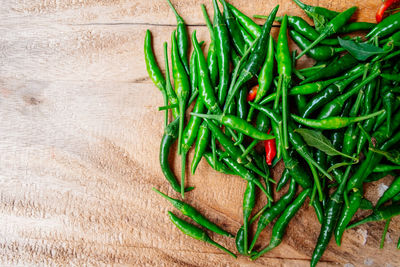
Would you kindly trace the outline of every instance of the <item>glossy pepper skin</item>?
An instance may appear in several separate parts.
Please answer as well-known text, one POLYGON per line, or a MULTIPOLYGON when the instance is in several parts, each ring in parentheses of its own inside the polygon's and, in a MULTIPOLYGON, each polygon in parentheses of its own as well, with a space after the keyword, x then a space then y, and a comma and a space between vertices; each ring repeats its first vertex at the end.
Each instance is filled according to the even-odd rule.
MULTIPOLYGON (((172 144, 174 143, 178 136, 179 122, 179 116, 165 128, 165 131, 161 141, 160 148, 159 159, 162 171, 165 177, 170 184, 173 190, 181 194, 181 189, 179 184, 169 165, 168 158, 172 144)), ((193 189, 193 187, 189 187, 184 191, 189 191, 193 189)))
POLYGON ((400 1, 398 0, 384 0, 382 4, 379 8, 376 13, 376 20, 378 23, 381 22, 384 16, 385 11, 386 12, 389 7, 398 2, 400 1))
POLYGON ((368 222, 379 221, 385 221, 390 219, 396 216, 400 215, 400 205, 397 204, 399 203, 393 203, 393 204, 374 210, 374 212, 370 215, 363 219, 348 226, 347 229, 350 229, 360 225, 368 222))
POLYGON ((256 187, 254 183, 248 181, 247 186, 245 192, 243 196, 243 224, 244 238, 243 242, 244 246, 244 251, 248 251, 248 234, 249 230, 248 228, 250 217, 255 205, 256 197, 256 187))
POLYGON ((206 160, 209 165, 215 170, 222 173, 229 175, 236 175, 236 173, 230 169, 222 162, 217 159, 214 163, 214 161, 212 153, 207 152, 203 154, 203 156, 206 160))
POLYGON ((168 57, 168 51, 167 42, 164 42, 164 55, 166 74, 166 92, 169 103, 176 106, 171 109, 172 111, 172 115, 175 120, 179 115, 179 110, 178 108, 179 104, 178 99, 175 92, 172 87, 170 80, 170 75, 168 57))
POLYGON ((278 192, 286 185, 290 178, 290 175, 289 170, 285 169, 283 170, 285 171, 283 171, 280 179, 278 183, 277 182, 276 191, 278 192))
POLYGON ((200 162, 200 161, 206 150, 210 141, 210 135, 211 135, 210 131, 207 126, 206 122, 203 121, 199 128, 196 140, 194 156, 191 165, 191 173, 194 174, 197 167, 200 162))
POLYGON ((267 52, 265 48, 268 43, 270 31, 275 17, 278 10, 279 6, 276 6, 272 11, 264 25, 262 31, 256 44, 249 56, 238 77, 233 87, 231 84, 229 91, 227 99, 225 103, 225 109, 228 107, 239 89, 248 81, 258 73, 260 68, 264 62, 267 52))
POLYGON ((178 14, 176 10, 170 1, 171 0, 167 0, 167 1, 173 12, 176 17, 177 23, 176 35, 177 41, 177 47, 179 54, 180 59, 186 71, 187 75, 189 74, 190 70, 187 58, 188 52, 188 44, 189 44, 187 31, 186 30, 186 25, 182 17, 178 14))
POLYGON ((153 186, 152 190, 154 191, 165 199, 169 201, 172 205, 180 211, 181 211, 183 215, 187 216, 200 225, 214 232, 224 236, 232 237, 234 236, 222 229, 218 226, 210 221, 206 218, 198 211, 192 206, 180 200, 172 198, 156 189, 153 186))
POLYGON ((392 183, 389 188, 385 191, 381 198, 380 198, 375 206, 375 209, 379 209, 381 205, 388 201, 400 193, 400 177, 397 177, 392 183))
MULTIPOLYGON (((272 165, 272 161, 273 161, 276 155, 276 143, 275 139, 272 139, 264 141, 265 150, 266 156, 266 163, 270 166, 272 165)), ((268 133, 270 133, 271 129, 270 130, 269 128, 268 133)))
MULTIPOLYGON (((248 114, 247 95, 248 95, 247 90, 248 92, 247 88, 242 88, 239 92, 237 99, 237 107, 236 111, 237 117, 243 120, 246 120, 248 114)), ((244 136, 244 135, 242 132, 238 131, 238 140, 234 143, 237 145, 243 142, 244 136)))
MULTIPOLYGON (((336 48, 329 46, 316 46, 308 51, 307 54, 310 57, 318 61, 322 61, 327 60, 334 56, 339 52, 341 52, 345 50, 342 48, 336 48)), ((300 49, 304 49, 312 43, 300 34, 293 30, 290 30, 289 32, 292 39, 299 47, 300 49)))
POLYGON ((242 34, 241 33, 239 28, 240 26, 236 19, 229 8, 225 0, 220 0, 223 6, 223 16, 225 20, 228 29, 235 48, 241 56, 244 54, 245 50, 245 45, 246 45, 242 34))
POLYGON ((213 26, 208 15, 205 7, 202 3, 201 7, 206 24, 210 34, 210 38, 211 40, 208 51, 207 56, 207 64, 210 78, 210 82, 212 86, 216 86, 218 78, 218 61, 216 52, 215 41, 213 26))
POLYGON ((213 0, 214 12, 214 19, 213 26, 215 47, 217 56, 219 73, 218 98, 219 104, 221 105, 224 103, 228 89, 229 81, 230 77, 229 73, 230 45, 229 31, 220 11, 216 0, 213 0))
POLYGON ((399 30, 400 28, 400 12, 393 14, 383 20, 372 29, 366 36, 367 38, 371 39, 377 36, 377 37, 382 38, 391 34, 399 30))
POLYGON ((357 65, 358 61, 350 54, 345 54, 345 55, 334 61, 325 68, 322 69, 316 72, 311 76, 307 78, 300 83, 301 84, 309 83, 314 81, 323 79, 333 77, 357 65))
POLYGON ((304 189, 298 196, 283 212, 275 224, 272 230, 271 239, 269 245, 257 254, 252 257, 252 261, 269 251, 276 247, 281 243, 287 227, 292 218, 294 217, 305 201, 310 194, 312 189, 304 189))
POLYGON ((232 5, 228 3, 228 6, 233 14, 236 18, 242 27, 249 33, 250 33, 253 39, 257 38, 261 33, 262 31, 261 27, 257 24, 250 18, 245 15, 232 5))
POLYGON ((342 207, 343 199, 343 194, 345 190, 346 184, 350 171, 350 167, 348 167, 344 176, 341 180, 340 184, 336 191, 332 194, 329 200, 325 209, 325 213, 317 243, 314 250, 311 260, 310 265, 312 267, 316 266, 319 260, 322 256, 331 238, 337 223, 339 219, 340 212, 342 207))
POLYGON ((236 255, 222 246, 211 239, 204 230, 201 229, 192 224, 185 221, 181 219, 169 211, 168 213, 170 219, 173 224, 185 234, 195 239, 203 241, 217 247, 230 255, 236 259, 236 255))
MULTIPOLYGON (((147 29, 146 32, 144 44, 144 52, 146 67, 148 74, 150 78, 156 86, 161 92, 163 96, 164 100, 164 105, 167 106, 168 104, 168 98, 166 90, 166 82, 163 75, 162 74, 160 69, 157 64, 152 48, 151 36, 151 32, 147 29)), ((168 123, 168 110, 166 110, 165 113, 165 123, 164 127, 166 127, 168 123)))
POLYGON ((332 19, 339 15, 339 12, 338 12, 324 8, 323 7, 307 5, 302 2, 299 0, 293 0, 299 7, 305 11, 308 11, 305 13, 309 14, 307 12, 315 13, 327 18, 328 19, 332 19))
POLYGON ((251 252, 255 245, 257 240, 263 229, 264 229, 277 217, 281 214, 293 199, 296 193, 297 186, 295 180, 291 179, 290 186, 287 193, 283 196, 274 204, 268 209, 266 210, 262 213, 258 222, 256 233, 254 235, 253 240, 249 248, 250 253, 251 252))

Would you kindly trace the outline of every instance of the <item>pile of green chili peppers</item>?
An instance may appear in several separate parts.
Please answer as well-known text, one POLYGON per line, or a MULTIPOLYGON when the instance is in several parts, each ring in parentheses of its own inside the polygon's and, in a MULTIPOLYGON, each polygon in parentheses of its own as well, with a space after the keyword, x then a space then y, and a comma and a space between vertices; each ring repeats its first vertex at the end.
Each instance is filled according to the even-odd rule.
POLYGON ((282 243, 287 226, 306 200, 314 209, 322 227, 309 266, 316 266, 333 235, 339 247, 345 230, 373 221, 385 221, 381 248, 392 217, 400 215, 400 178, 397 173, 400 166, 400 12, 389 16, 378 24, 362 22, 349 22, 357 7, 339 12, 293 0, 314 22, 314 27, 300 17, 285 15, 277 18, 278 5, 267 15, 254 15, 266 21, 262 27, 225 0, 212 0, 214 19, 210 20, 205 5, 201 7, 211 40, 205 57, 195 30, 190 38, 185 23, 170 1, 166 0, 176 17, 177 25, 171 36, 171 62, 168 55, 168 43, 164 43, 164 75, 154 56, 150 30, 146 32, 144 47, 145 62, 149 76, 164 97, 164 105, 158 109, 165 112, 164 133, 161 141, 159 158, 162 172, 173 190, 180 194, 181 198, 195 187, 185 187, 186 161, 189 150, 194 146, 194 155, 189 170, 194 174, 202 158, 215 170, 228 175, 236 175, 246 181, 247 187, 243 194, 243 224, 234 235, 208 219, 192 206, 179 199, 175 199, 153 188, 160 195, 186 216, 202 227, 195 226, 169 211, 169 218, 183 233, 217 247, 234 257, 234 253, 212 240, 205 230, 234 238, 238 253, 250 257, 253 261, 282 243), (392 174, 393 182, 380 198, 375 206, 364 197, 364 185, 381 179, 392 174), (177 180, 168 159, 176 142, 181 160, 181 180, 177 180), (282 159, 285 169, 278 183, 270 177, 270 168, 282 159), (257 243, 260 232, 275 221, 269 243, 257 243), (257 191, 265 195, 268 201, 260 211, 254 213, 257 191), (296 61, 304 55, 313 62, 313 66, 301 69, 296 67, 296 61), (354 217, 359 209, 370 209, 372 214, 355 222, 354 217), (269 34, 274 21, 280 22, 280 30, 276 40, 269 34), (289 51, 289 35, 302 51, 289 51), (279 191, 289 183, 287 192, 278 199, 274 198, 274 191, 279 191), (257 222, 257 229, 253 237, 249 234, 250 225, 257 222), (188 53, 190 44, 194 48, 190 58, 188 53), (265 151, 259 148, 265 144, 265 151))

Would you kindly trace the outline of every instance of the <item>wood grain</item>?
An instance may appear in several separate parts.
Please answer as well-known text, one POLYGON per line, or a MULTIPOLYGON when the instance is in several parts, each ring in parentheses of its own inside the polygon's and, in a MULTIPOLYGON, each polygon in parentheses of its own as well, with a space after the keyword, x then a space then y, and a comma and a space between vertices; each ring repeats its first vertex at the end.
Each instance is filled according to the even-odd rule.
MULTIPOLYGON (((164 0, 137 1, 119 0, 98 1, 94 0, 6 0, 0 7, 0 248, 0 265, 122 265, 145 266, 307 266, 319 231, 319 225, 311 208, 306 204, 290 224, 282 245, 254 263, 243 257, 234 260, 212 247, 182 235, 168 220, 165 212, 174 209, 150 190, 154 186, 173 196, 177 196, 166 183, 157 163, 159 144, 163 129, 163 114, 156 109, 162 102, 162 98, 147 76, 144 64, 143 43, 145 30, 150 29, 153 34, 156 55, 162 65, 162 42, 169 40, 175 24, 175 18, 164 0)), ((188 176, 189 184, 197 188, 187 196, 187 201, 230 232, 235 233, 242 223, 241 214, 241 198, 246 184, 238 178, 217 174, 202 161, 195 176, 188 176)), ((377 249, 384 223, 374 223, 346 232, 341 249, 331 243, 319 266, 334 266, 348 264, 359 266, 400 266, 400 260, 394 244, 400 232, 400 221, 397 217, 392 223, 384 250, 377 249)), ((189 30, 197 29, 199 39, 208 41, 208 35, 199 6, 202 0, 172 1, 190 26, 189 30)), ((296 15, 303 15, 300 9, 290 1, 240 1, 233 2, 247 14, 265 14, 277 3, 281 3, 281 11, 296 15)), ((361 7, 358 16, 360 20, 371 21, 379 1, 310 1, 306 2, 343 10, 351 4, 361 7)), ((368 188, 368 196, 373 198, 381 183, 390 184, 390 177, 368 188)), ((215 235, 210 236, 234 251, 234 241, 215 235)), ((265 244, 271 229, 267 228, 258 246, 265 244)), ((171 160, 177 172, 179 165, 177 157, 171 160)), ((259 208, 266 201, 261 196, 258 203, 259 208)), ((273 172, 276 179, 280 174, 278 169, 273 172)), ((205 3, 210 11, 211 2, 205 3)))

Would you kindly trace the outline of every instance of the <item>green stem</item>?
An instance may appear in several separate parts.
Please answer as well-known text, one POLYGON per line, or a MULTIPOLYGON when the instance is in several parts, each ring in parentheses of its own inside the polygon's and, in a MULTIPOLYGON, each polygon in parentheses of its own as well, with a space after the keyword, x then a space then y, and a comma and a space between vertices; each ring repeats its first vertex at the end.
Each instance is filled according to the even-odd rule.
POLYGON ((178 105, 176 104, 172 104, 170 105, 165 105, 158 108, 159 111, 167 110, 172 109, 178 107, 178 105))
POLYGON ((388 219, 386 222, 382 235, 381 241, 380 244, 380 249, 383 249, 386 235, 388 231, 389 226, 391 221, 391 219, 388 219))
POLYGON ((206 241, 208 242, 208 243, 213 245, 218 248, 224 251, 230 255, 235 258, 237 258, 237 256, 233 253, 221 245, 210 239, 206 241))
POLYGON ((259 140, 253 140, 252 142, 246 149, 242 154, 241 157, 242 158, 246 157, 257 144, 259 140))
POLYGON ((187 156, 186 152, 184 153, 182 153, 181 158, 181 195, 184 200, 184 194, 185 190, 184 188, 185 184, 185 180, 186 162, 186 156, 187 156))
POLYGON ((179 122, 179 126, 178 143, 178 154, 181 154, 182 138, 182 136, 184 128, 185 110, 186 105, 185 104, 183 100, 181 99, 179 102, 179 111, 180 115, 179 122))
POLYGON ((296 60, 300 58, 310 50, 314 47, 321 41, 327 37, 327 34, 321 34, 316 40, 302 51, 296 58, 296 60))
POLYGON ((319 196, 319 200, 320 202, 323 201, 323 195, 322 188, 320 183, 318 174, 314 166, 307 160, 306 160, 309 165, 310 168, 314 179, 314 183, 316 187, 319 196))

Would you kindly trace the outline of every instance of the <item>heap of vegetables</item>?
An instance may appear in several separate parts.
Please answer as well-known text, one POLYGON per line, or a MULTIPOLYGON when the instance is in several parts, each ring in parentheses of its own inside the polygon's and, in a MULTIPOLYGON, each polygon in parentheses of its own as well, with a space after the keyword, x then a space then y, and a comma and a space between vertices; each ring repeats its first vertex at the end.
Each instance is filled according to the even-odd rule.
MULTIPOLYGON (((287 225, 308 198, 321 224, 320 234, 311 259, 311 266, 316 266, 333 235, 339 247, 345 230, 370 221, 385 221, 384 239, 391 219, 400 214, 400 177, 396 178, 374 207, 363 195, 363 184, 379 179, 400 169, 400 49, 400 12, 390 15, 377 24, 362 22, 349 22, 357 8, 353 7, 339 12, 293 0, 314 22, 314 27, 298 16, 276 16, 279 6, 275 7, 268 16, 254 15, 267 21, 261 26, 224 0, 220 0, 223 9, 213 0, 214 18, 212 23, 203 4, 202 10, 210 35, 210 45, 205 57, 195 30, 189 40, 184 20, 167 0, 176 17, 177 27, 171 36, 171 59, 173 87, 169 67, 167 43, 164 43, 165 65, 165 78, 156 62, 151 45, 151 32, 147 31, 144 45, 146 65, 150 77, 164 96, 165 129, 160 148, 160 162, 162 171, 173 189, 183 197, 194 187, 185 187, 186 160, 188 151, 194 146, 194 156, 190 166, 193 174, 203 157, 214 170, 231 175, 236 175, 248 182, 243 197, 243 225, 236 234, 237 252, 254 260, 276 247, 282 242, 287 225), (269 168, 282 159, 285 169, 274 190, 279 191, 289 182, 289 190, 279 199, 275 199, 273 195, 275 181, 270 177, 269 168), (182 161, 181 179, 179 183, 169 165, 170 148, 176 141, 182 161), (270 241, 259 251, 254 250, 260 233, 276 219, 270 241), (267 196, 268 203, 252 217, 257 189, 267 196), (298 70, 295 62, 304 55, 314 60, 314 66, 298 70), (359 208, 371 209, 371 215, 357 222, 351 220, 359 208), (277 41, 269 34, 274 21, 281 22, 277 41), (289 51, 288 34, 302 51, 289 51), (255 235, 249 236, 249 226, 258 220, 255 235), (345 35, 366 30, 366 36, 345 35), (188 53, 189 42, 194 48, 189 60, 188 53), (191 112, 186 111, 192 105, 191 112)), ((207 219, 192 206, 154 189, 185 215, 206 229, 230 237, 235 237, 207 219)), ((209 243, 236 257, 233 253, 212 240, 203 229, 189 223, 169 212, 170 220, 186 234, 209 243)))

